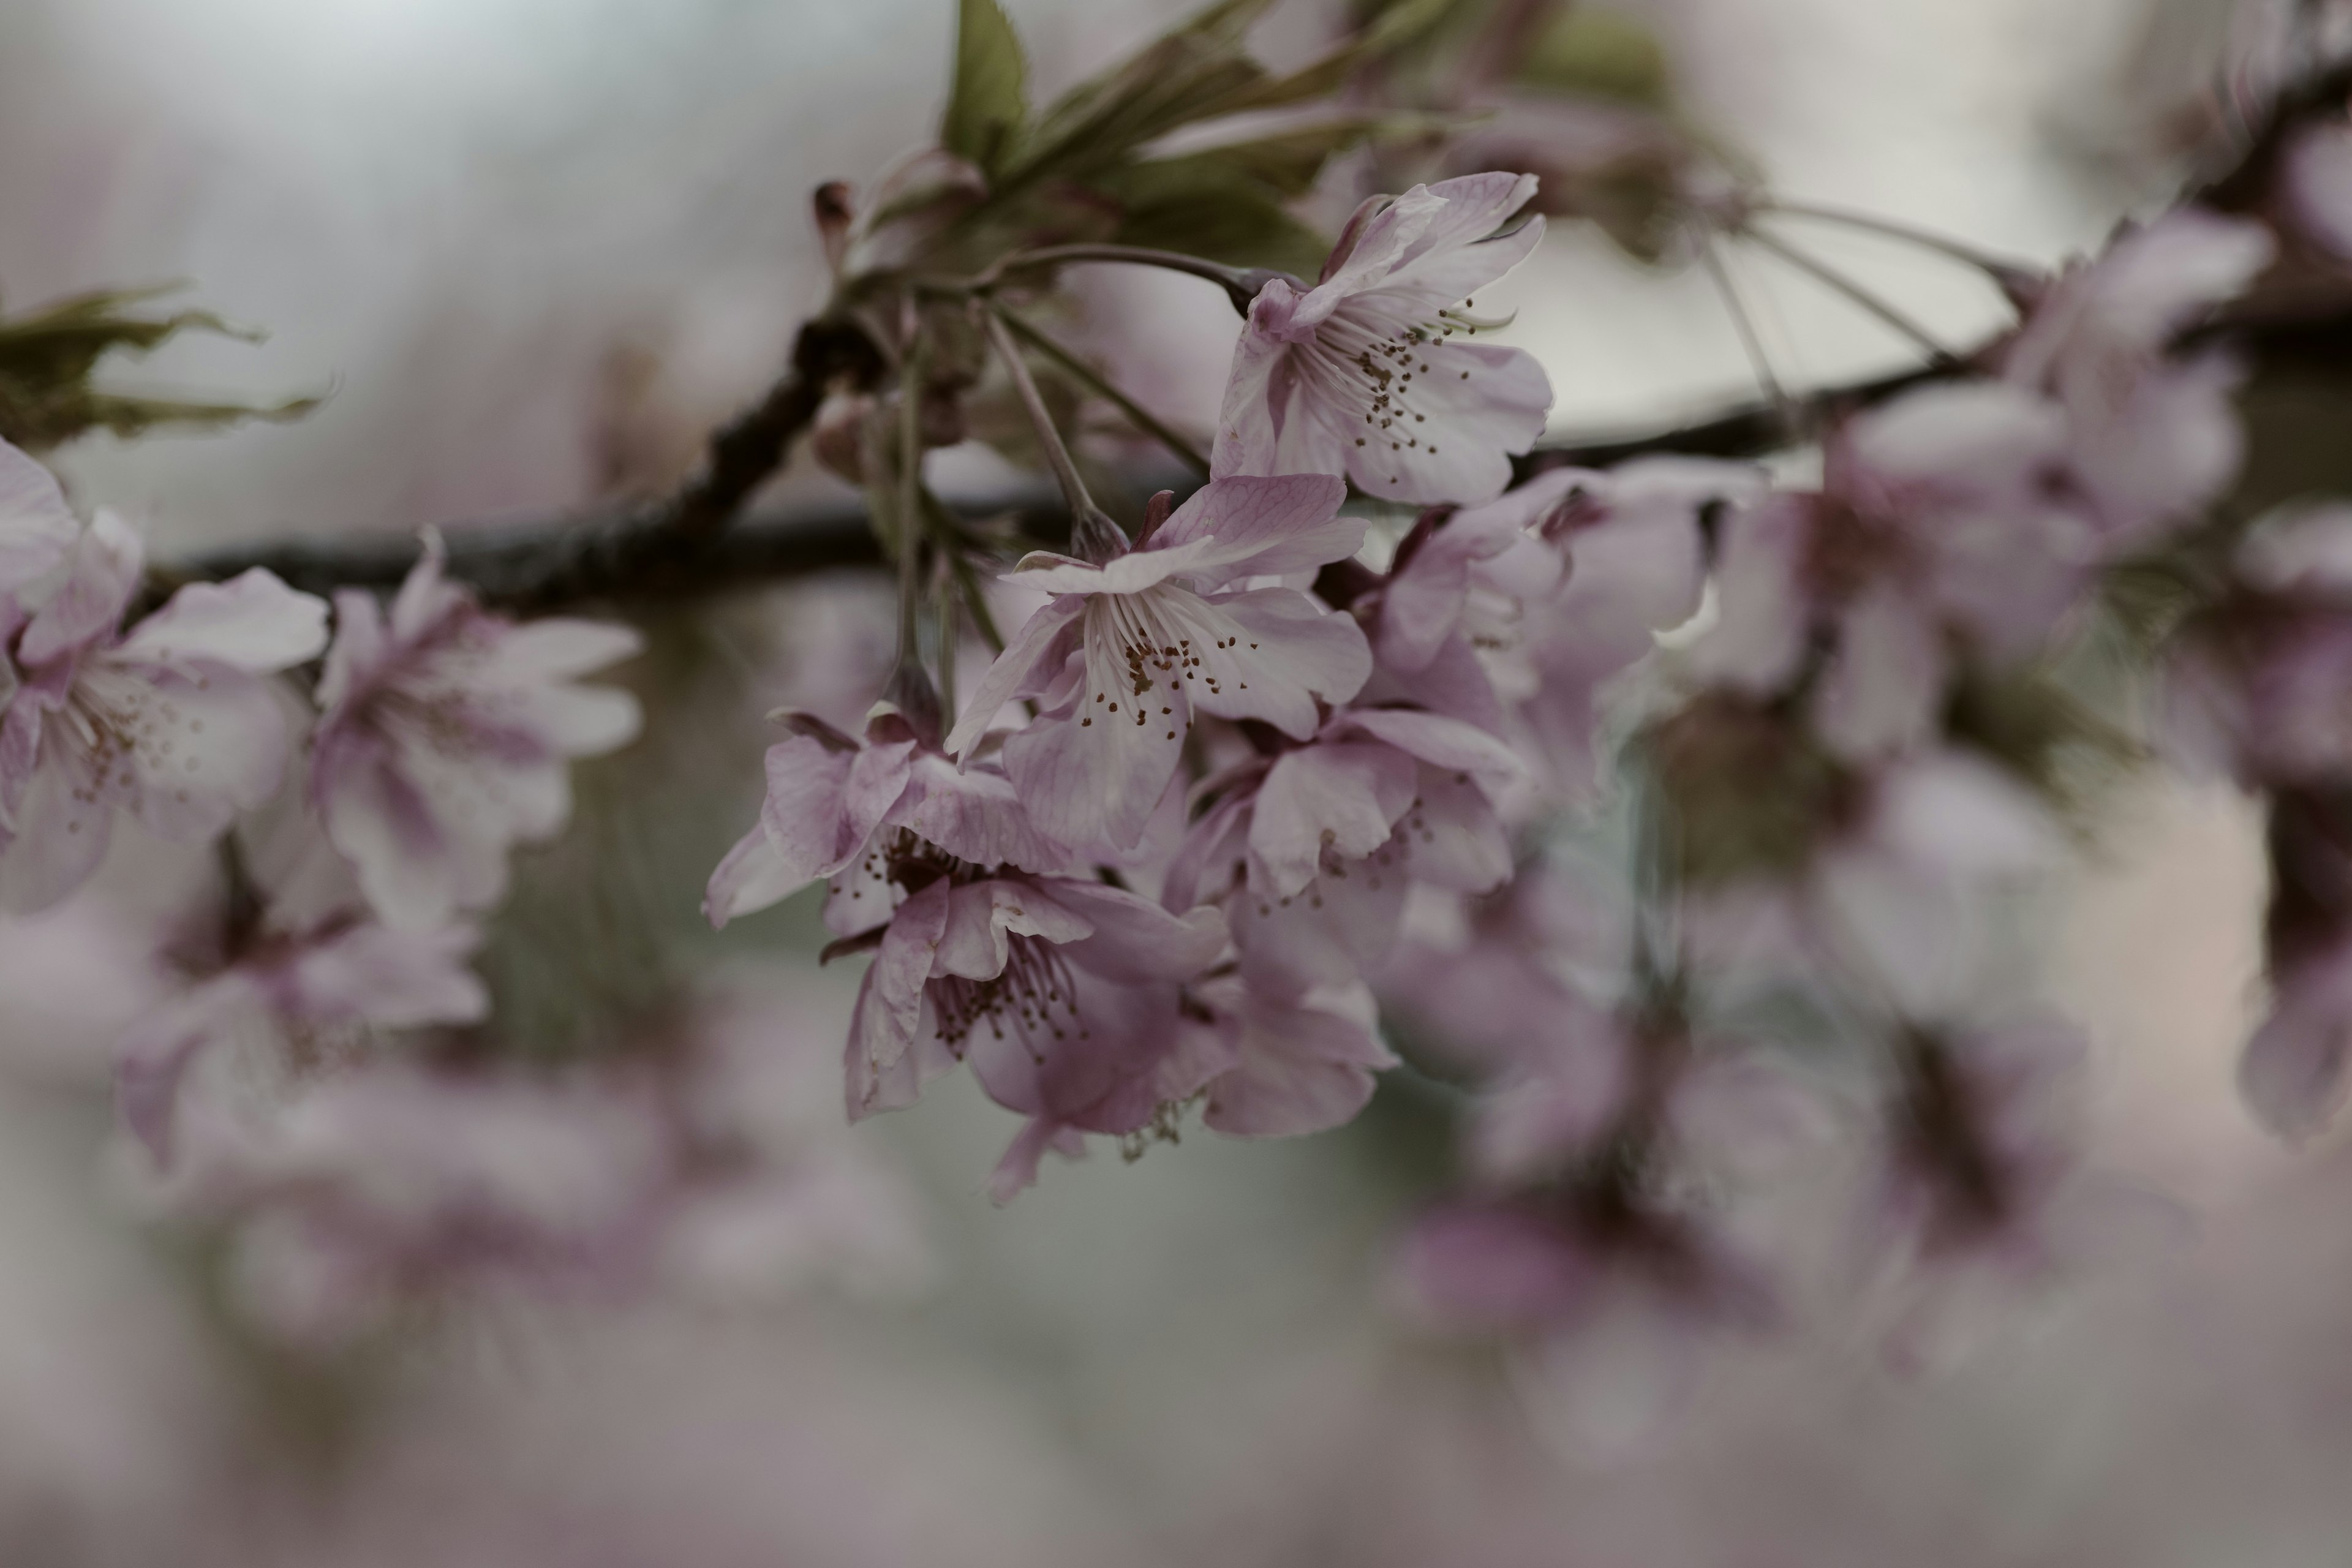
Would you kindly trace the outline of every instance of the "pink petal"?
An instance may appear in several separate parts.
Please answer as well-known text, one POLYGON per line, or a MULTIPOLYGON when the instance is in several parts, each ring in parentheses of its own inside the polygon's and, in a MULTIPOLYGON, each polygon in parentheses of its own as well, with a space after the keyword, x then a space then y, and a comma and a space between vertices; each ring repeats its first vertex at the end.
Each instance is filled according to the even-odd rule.
POLYGON ((1009 865, 1034 871, 1055 870, 1069 859, 1068 852, 1046 837, 1032 823, 1009 777, 980 768, 963 771, 936 752, 916 752, 906 791, 887 818, 963 860, 981 866, 1009 865))
POLYGON ((1190 556, 1191 569, 1209 583, 1251 575, 1276 575, 1313 569, 1353 555, 1360 546, 1368 525, 1361 520, 1337 516, 1346 485, 1331 474, 1292 474, 1276 477, 1239 477, 1213 480, 1175 510, 1154 537, 1150 551, 1203 543, 1202 552, 1190 556))
POLYGON ((66 582, 42 605, 23 634, 16 655, 19 664, 35 667, 113 634, 138 584, 143 563, 143 545, 135 533, 112 513, 102 510, 74 546, 66 582))
POLYGON ((1213 1081, 1203 1120, 1210 1128, 1232 1135, 1254 1137, 1294 1136, 1323 1131, 1350 1122, 1370 1100, 1375 1073, 1397 1062, 1367 1022, 1318 1007, 1268 1002, 1246 1007, 1239 1021, 1239 1065, 1213 1081))
POLYGON ((0 593, 17 594, 61 564, 81 531, 54 476, 46 468, 15 447, 0 441, 0 593))
POLYGON ((733 918, 773 906, 810 880, 775 848, 763 826, 757 824, 729 851, 713 872, 706 889, 703 910, 714 929, 723 929, 733 918))
POLYGON ((1066 632, 1073 629, 1085 611, 1085 597, 1073 595, 1054 600, 1029 617, 983 677, 943 745, 948 753, 960 756, 969 749, 1066 632))
POLYGON ((1355 695, 1371 672, 1370 651, 1360 629, 1350 616, 1329 611, 1294 589, 1272 588, 1210 598, 1211 606, 1240 629, 1241 637, 1231 647, 1202 652, 1200 680, 1187 684, 1192 701, 1202 710, 1228 719, 1261 718, 1298 741, 1311 737, 1321 722, 1316 699, 1337 704, 1355 695))
POLYGON ((1375 743, 1323 742, 1281 755, 1258 790, 1248 835, 1249 848, 1268 874, 1270 891, 1282 898, 1295 895, 1315 879, 1325 847, 1350 860, 1367 856, 1388 841, 1394 821, 1413 803, 1416 771, 1412 759, 1391 746, 1375 743))
POLYGON ((1087 921, 1092 934, 1064 948, 1065 957, 1092 973, 1124 984, 1191 978, 1215 962, 1227 943, 1225 918, 1215 909, 1201 907, 1176 913, 1129 891, 1098 882, 1059 877, 1037 879, 1034 885, 1055 903, 1087 921))
POLYGON ((310 595, 297 593, 267 570, 256 567, 224 584, 191 584, 178 590, 163 607, 133 627, 119 647, 122 658, 152 663, 204 660, 254 673, 270 673, 315 658, 327 644, 326 603, 310 595))

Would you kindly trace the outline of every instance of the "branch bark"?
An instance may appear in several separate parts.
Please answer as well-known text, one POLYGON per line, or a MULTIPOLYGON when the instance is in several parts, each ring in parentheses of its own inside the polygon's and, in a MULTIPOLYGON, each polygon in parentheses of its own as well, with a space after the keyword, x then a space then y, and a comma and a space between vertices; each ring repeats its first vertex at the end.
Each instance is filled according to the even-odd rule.
MULTIPOLYGON (((769 398, 713 441, 716 455, 737 429, 756 428, 767 469, 740 458, 669 500, 651 506, 521 521, 448 525, 448 572, 494 605, 521 613, 541 613, 588 604, 630 605, 740 591, 824 570, 879 564, 884 559, 859 501, 847 500, 773 509, 726 525, 745 495, 772 470, 802 415, 782 391, 796 379, 790 375, 769 398)), ((1781 411, 1762 403, 1739 405, 1717 415, 1636 434, 1547 441, 1518 461, 1519 478, 1563 466, 1605 468, 1644 456, 1671 454, 1738 459, 1787 448, 1839 417, 1957 372, 1948 366, 1921 368, 1819 390, 1798 400, 1796 432, 1781 411)), ((418 557, 415 539, 374 535, 260 542, 195 553, 157 567, 159 593, 185 582, 226 579, 253 566, 266 567, 297 588, 322 595, 341 587, 394 588, 418 557)), ((2256 298, 2196 335, 2237 343, 2260 365, 2352 374, 2352 288, 2295 300, 2256 298)), ((1070 520, 1057 490, 1043 484, 949 503, 967 525, 1010 518, 1022 535, 1043 543, 1066 539, 1070 520)), ((1171 467, 1138 485, 1191 493, 1199 477, 1171 467)))

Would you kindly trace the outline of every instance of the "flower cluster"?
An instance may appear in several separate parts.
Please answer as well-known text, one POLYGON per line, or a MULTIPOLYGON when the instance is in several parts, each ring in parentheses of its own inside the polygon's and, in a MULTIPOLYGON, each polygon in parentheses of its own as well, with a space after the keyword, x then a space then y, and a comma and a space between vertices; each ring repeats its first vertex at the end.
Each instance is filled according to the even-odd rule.
MULTIPOLYGON (((1276 80, 1240 53, 1249 7, 1222 7, 1034 117, 1008 24, 971 4, 939 140, 866 194, 827 184, 815 203, 835 296, 796 341, 791 374, 677 496, 568 558, 710 572, 712 534, 795 433, 864 494, 898 589, 894 667, 859 724, 879 664, 776 711, 758 818, 708 874, 702 914, 721 928, 822 883, 823 960, 863 963, 837 1017, 843 1078, 765 1121, 762 1077, 823 1030, 673 971, 604 1020, 612 1051, 564 1055, 504 1016, 510 858, 572 817, 572 766, 639 733, 638 698, 584 679, 639 649, 626 626, 499 615, 455 577, 437 533, 390 603, 346 586, 326 603, 259 569, 151 599, 139 536, 109 512, 80 522, 44 468, 0 447, 0 903, 37 911, 97 877, 119 826, 217 852, 202 916, 165 952, 175 986, 121 1045, 118 1101, 165 1203, 228 1226, 253 1298, 300 1332, 347 1332, 442 1279, 597 1286, 679 1274, 734 1279, 809 1257, 912 1271, 905 1204, 835 1136, 961 1069, 1013 1118, 990 1190, 1005 1202, 1098 1134, 1134 1157, 1188 1121, 1238 1137, 1297 1136, 1353 1121, 1390 1072, 1444 1086, 1460 1180, 1403 1237, 1398 1273, 1436 1321, 1507 1334, 1545 1366, 1651 1363, 1650 1395, 1681 1388, 1701 1342, 1790 1314, 1790 1189, 1845 1181, 1841 1225, 1902 1359, 1930 1354, 1960 1300, 2054 1276, 2105 1184, 2068 1142, 2079 1032, 2032 1002, 2032 903, 2110 773, 2152 754, 2228 778, 2269 806, 2268 1013, 2242 1058, 2248 1100, 2283 1135, 2315 1131, 2352 1085, 2352 509, 2241 500, 2246 295, 2336 289, 2352 277, 2352 141, 2332 110, 2256 136, 2240 171, 2049 275, 1866 216, 1782 204, 1652 106, 1582 119, 1589 143, 1508 159, 1570 175, 1476 172, 1364 200, 1327 250, 1286 212, 1359 122, 1159 157, 1171 132, 1293 102, 1409 37, 1423 6, 1371 26, 1362 48, 1276 80), (1766 246, 1931 349, 1927 331, 1769 226, 1791 216, 1875 228, 1984 271, 2015 312, 1996 338, 1904 377, 1801 405, 1765 374, 1771 434, 1646 455, 1581 468, 1539 449, 1552 393, 1497 305, 1549 214, 1600 217, 1633 255, 1713 258, 1718 242, 1766 246), (1188 435, 1045 332, 1062 267, 1150 264, 1220 284, 1244 317, 1221 397, 1188 435), (976 437, 1054 474, 1069 531, 1022 557, 929 491, 929 452, 976 437), (1076 416, 1100 405, 1200 473, 1112 519, 1076 416), (1220 203, 1248 208, 1209 256, 1156 247, 1220 203), (1842 1176, 1784 1178, 1825 1146, 1842 1176)), ((1527 144, 1547 119, 1514 87, 1496 122, 1429 166, 1527 144)))

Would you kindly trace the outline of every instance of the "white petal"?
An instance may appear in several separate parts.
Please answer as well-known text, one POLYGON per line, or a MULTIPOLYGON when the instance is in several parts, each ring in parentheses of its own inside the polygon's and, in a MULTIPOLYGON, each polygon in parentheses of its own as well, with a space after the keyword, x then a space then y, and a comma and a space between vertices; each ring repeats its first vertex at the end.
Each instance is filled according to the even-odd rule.
POLYGON ((274 672, 315 658, 327 644, 325 601, 293 590, 267 570, 256 567, 224 584, 191 584, 180 589, 162 609, 140 621, 120 646, 123 657, 161 664, 193 659, 207 660, 254 673, 274 672))

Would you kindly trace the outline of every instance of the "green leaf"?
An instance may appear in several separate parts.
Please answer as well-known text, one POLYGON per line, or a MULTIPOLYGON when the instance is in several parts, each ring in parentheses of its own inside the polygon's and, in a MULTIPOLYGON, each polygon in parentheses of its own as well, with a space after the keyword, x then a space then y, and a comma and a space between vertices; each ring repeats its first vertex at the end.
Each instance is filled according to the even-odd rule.
POLYGON ((1364 67, 1423 39, 1449 17, 1459 0, 1404 0, 1386 9, 1347 45, 1285 77, 1261 79, 1213 110, 1218 116, 1288 106, 1331 93, 1364 67))
POLYGON ((1265 80, 1265 72, 1242 51, 1247 29, 1269 5, 1272 0, 1221 0, 1126 59, 1068 90, 1042 114, 1019 164, 1023 176, 1071 174, 1116 163, 1145 142, 1181 126, 1224 110, 1218 107, 1265 80))
POLYGON ((250 340, 257 334, 238 331, 206 310, 186 310, 155 318, 130 314, 127 308, 165 290, 97 290, 0 323, 0 437, 27 449, 47 449, 97 427, 127 437, 164 423, 217 426, 251 418, 279 420, 297 417, 317 405, 317 398, 301 398, 269 406, 137 395, 100 391, 89 384, 98 363, 110 352, 144 353, 183 331, 202 331, 250 340))
POLYGON ((940 132, 940 146, 992 174, 1001 172, 1027 120, 1026 62, 1017 36, 997 0, 961 0, 953 82, 940 132))
POLYGON ((1670 73, 1664 50, 1644 26, 1626 16, 1577 6, 1558 17, 1543 33, 1518 68, 1518 79, 1527 84, 1564 93, 1612 99, 1658 110, 1666 109, 1672 97, 1670 73))

